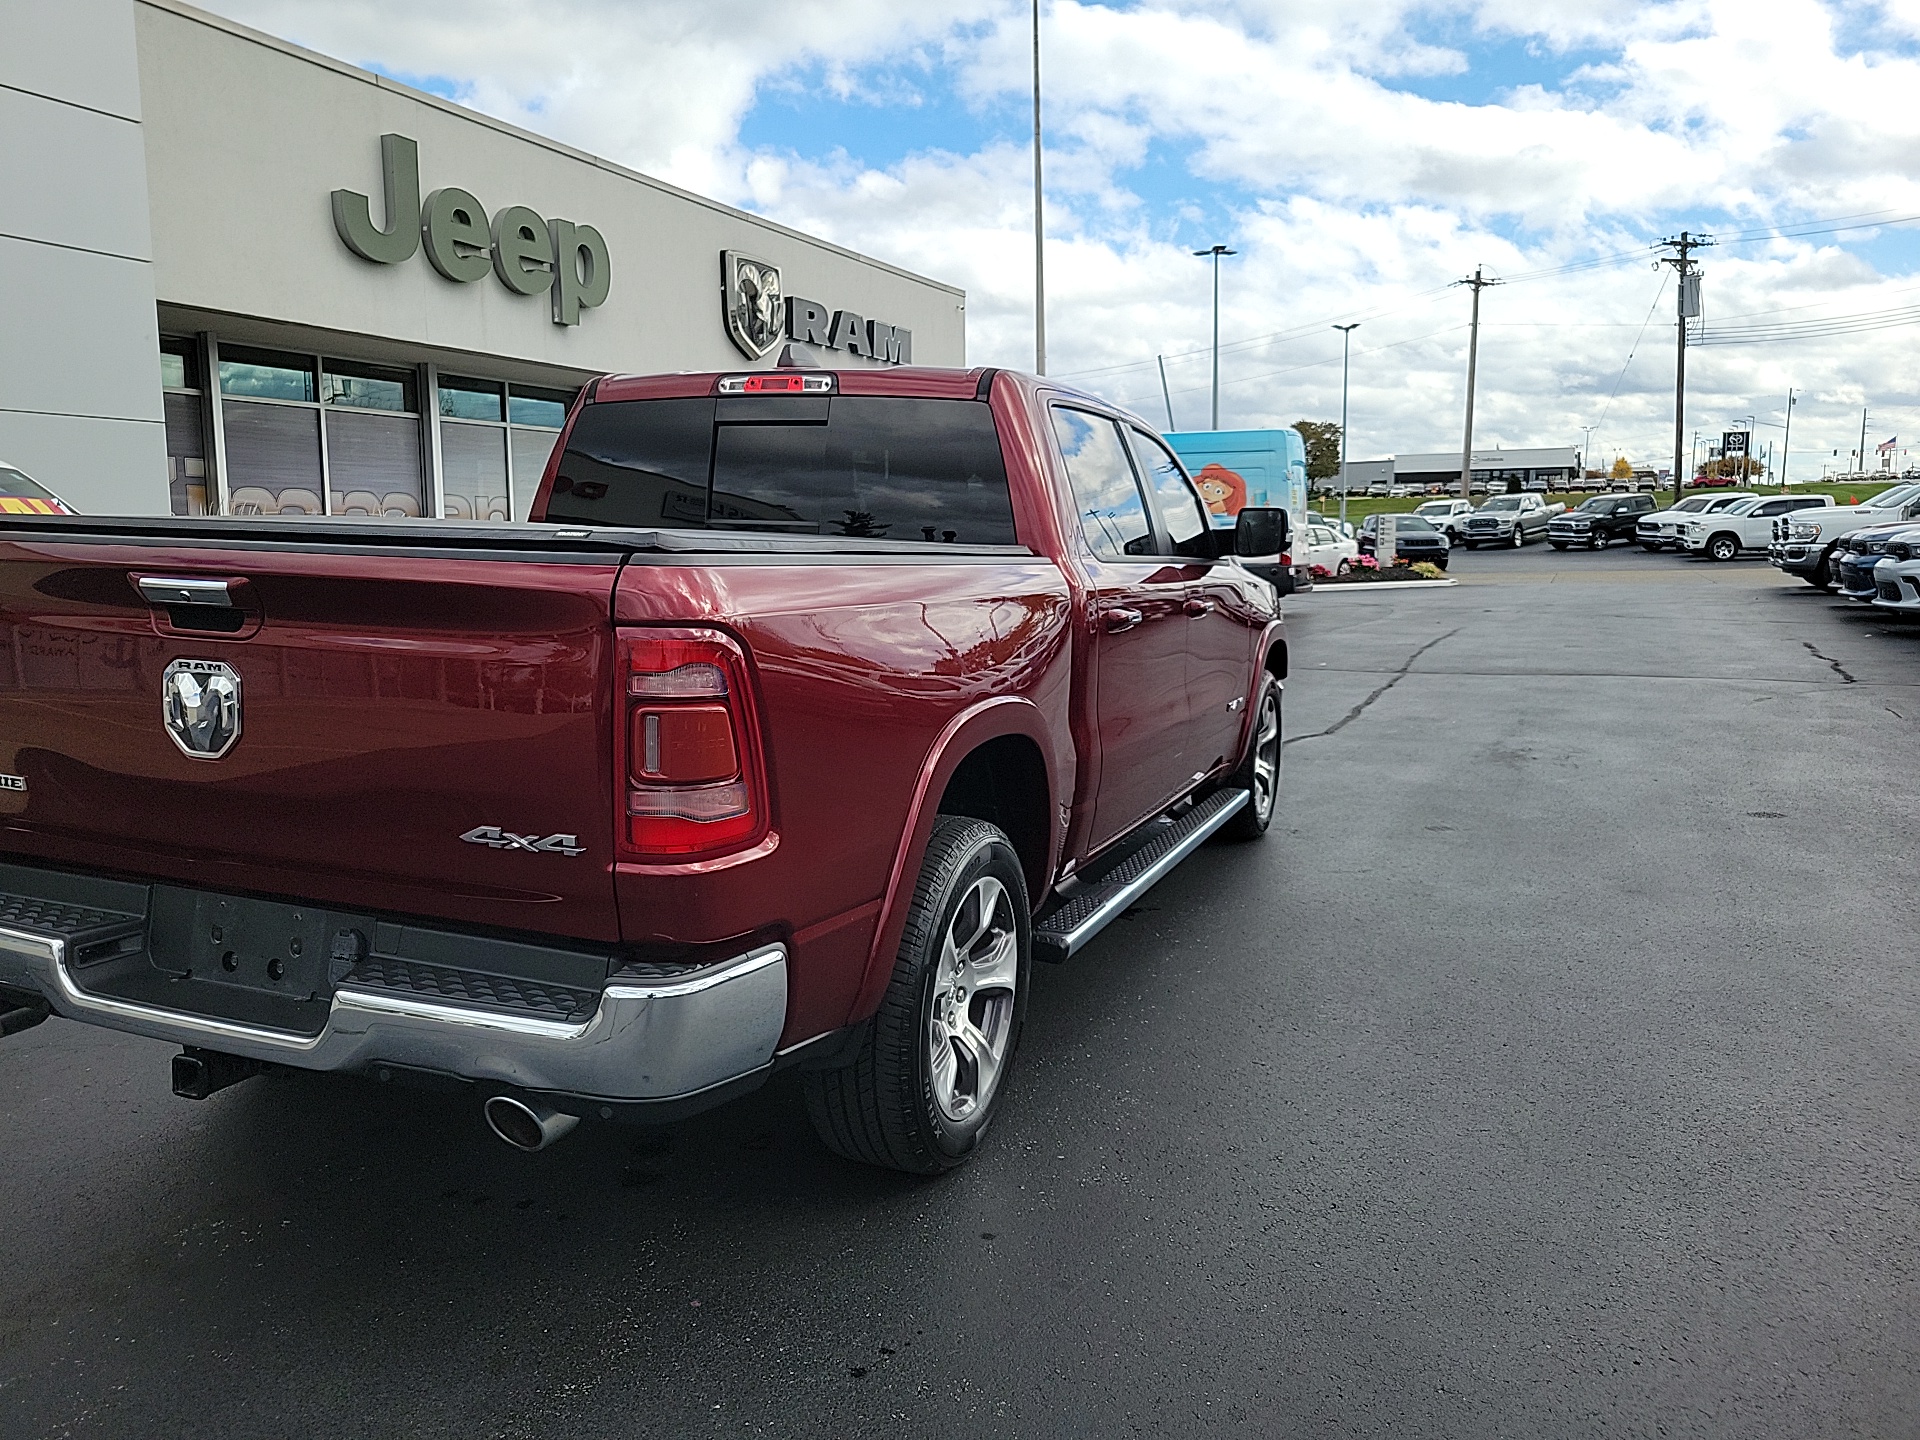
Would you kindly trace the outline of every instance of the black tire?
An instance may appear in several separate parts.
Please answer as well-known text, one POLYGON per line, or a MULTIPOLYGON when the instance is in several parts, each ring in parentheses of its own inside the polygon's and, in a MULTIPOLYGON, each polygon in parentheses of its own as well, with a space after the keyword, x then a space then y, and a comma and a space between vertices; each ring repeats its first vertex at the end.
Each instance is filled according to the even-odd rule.
POLYGON ((1520 548, 1527 544, 1524 531, 1520 526, 1516 524, 1511 541, 1512 548, 1520 548))
POLYGON ((1641 546, 1647 553, 1654 554, 1658 554, 1663 547, 1656 543, 1640 542, 1641 546))
POLYGON ((1262 682, 1253 707, 1252 742, 1242 763, 1223 784, 1222 788, 1248 790, 1253 797, 1216 832, 1223 840, 1243 842, 1259 839, 1266 833, 1277 810, 1277 799, 1281 776, 1283 748, 1281 694, 1279 684, 1270 673, 1263 672, 1262 682), (1263 788, 1258 771, 1263 752, 1271 767, 1271 784, 1263 788), (1263 746, 1261 740, 1263 726, 1269 707, 1271 711, 1272 731, 1269 745, 1263 746), (1262 788, 1266 793, 1262 804, 1262 788))
MULTIPOLYGON (((1020 858, 1001 829, 981 821, 944 815, 936 818, 887 990, 859 1048, 842 1065, 805 1072, 803 1086, 809 1118, 826 1147, 849 1160, 915 1174, 932 1175, 956 1168, 976 1151, 1005 1096, 1024 1020, 1031 968, 1031 934, 1028 896, 1020 858), (1005 1027, 1000 1063, 986 1094, 962 1117, 949 1116, 936 1098, 931 1056, 936 988, 947 936, 982 879, 997 881, 1006 898, 1010 932, 995 923, 995 934, 1011 933, 1016 949, 1010 1011, 986 1023, 1005 1027)), ((967 997, 968 1008, 999 1003, 983 989, 967 997)))
POLYGON ((1740 546, 1737 537, 1727 532, 1721 532, 1710 538, 1703 552, 1711 559, 1718 562, 1728 562, 1738 557, 1740 546))
POLYGON ((1589 539, 1589 548, 1596 551, 1605 549, 1609 540, 1603 535, 1596 533, 1589 539))
POLYGON ((1469 539, 1463 542, 1466 549, 1470 550, 1477 550, 1479 541, 1469 539))
POLYGON ((1554 550, 1563 552, 1569 547, 1565 542, 1549 542, 1554 550))
POLYGON ((1828 555, 1823 554, 1818 566, 1807 578, 1809 584, 1822 591, 1830 593, 1836 588, 1836 579, 1828 555))
POLYGON ((1447 569, 1450 557, 1443 553, 1432 562, 1443 571, 1447 569))

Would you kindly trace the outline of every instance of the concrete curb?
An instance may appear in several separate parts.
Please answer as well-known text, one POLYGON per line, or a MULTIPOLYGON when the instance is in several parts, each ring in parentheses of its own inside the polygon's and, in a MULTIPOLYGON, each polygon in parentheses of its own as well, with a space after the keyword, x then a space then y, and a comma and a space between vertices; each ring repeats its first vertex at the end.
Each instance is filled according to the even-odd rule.
POLYGON ((1297 591, 1287 599, 1301 598, 1330 593, 1364 593, 1419 588, 1437 588, 1455 586, 1459 584, 1458 580, 1451 578, 1440 580, 1361 582, 1316 587, 1306 592, 1297 591))

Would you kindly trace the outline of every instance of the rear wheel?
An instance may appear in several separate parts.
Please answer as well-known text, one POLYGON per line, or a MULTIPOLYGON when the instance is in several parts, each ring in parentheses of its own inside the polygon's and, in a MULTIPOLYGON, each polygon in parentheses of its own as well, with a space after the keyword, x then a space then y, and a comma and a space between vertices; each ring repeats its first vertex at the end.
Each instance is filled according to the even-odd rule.
POLYGON ((1253 742, 1245 759, 1224 787, 1248 790, 1249 801, 1217 832, 1225 839, 1243 841, 1258 839, 1266 833, 1276 809, 1281 772, 1281 691, 1272 675, 1264 673, 1254 713, 1253 742))
POLYGON ((886 993, 860 1047, 841 1065, 807 1072, 803 1086, 810 1119, 825 1146, 848 1159, 910 1173, 935 1175, 963 1163, 978 1147, 1004 1094, 1024 1019, 1031 952, 1030 915, 1024 872, 1014 847, 996 826, 962 817, 942 816, 936 820, 886 993))

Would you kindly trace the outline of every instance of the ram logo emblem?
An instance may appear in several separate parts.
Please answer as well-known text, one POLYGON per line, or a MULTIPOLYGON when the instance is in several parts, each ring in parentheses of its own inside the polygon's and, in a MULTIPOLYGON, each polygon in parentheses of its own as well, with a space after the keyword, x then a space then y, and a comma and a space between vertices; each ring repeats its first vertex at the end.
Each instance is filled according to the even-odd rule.
POLYGON ((221 759, 237 741, 242 729, 241 677, 225 663, 182 658, 174 660, 164 670, 162 680, 162 716, 165 729, 178 748, 190 758, 221 759))

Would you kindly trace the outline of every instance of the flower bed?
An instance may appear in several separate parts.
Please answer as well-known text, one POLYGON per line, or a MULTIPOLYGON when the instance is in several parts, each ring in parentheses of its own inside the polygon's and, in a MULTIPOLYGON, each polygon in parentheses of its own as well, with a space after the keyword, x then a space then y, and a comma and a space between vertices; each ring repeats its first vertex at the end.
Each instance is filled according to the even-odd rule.
POLYGON ((1314 586, 1441 580, 1447 578, 1445 571, 1430 562, 1400 563, 1383 567, 1371 555, 1361 555, 1351 562, 1349 567, 1336 575, 1320 564, 1310 568, 1314 586))

